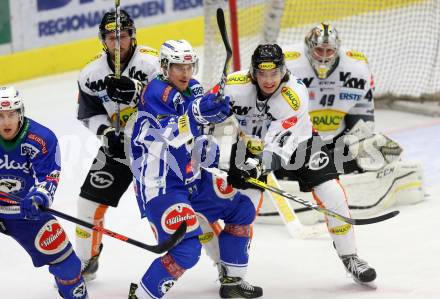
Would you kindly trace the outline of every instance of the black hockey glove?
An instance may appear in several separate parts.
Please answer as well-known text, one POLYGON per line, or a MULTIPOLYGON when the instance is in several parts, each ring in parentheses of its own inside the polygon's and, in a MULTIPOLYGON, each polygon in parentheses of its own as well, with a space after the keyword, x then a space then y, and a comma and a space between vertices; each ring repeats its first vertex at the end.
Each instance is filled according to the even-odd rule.
POLYGON ((253 158, 249 157, 242 165, 237 166, 231 164, 230 169, 228 173, 228 183, 234 187, 240 189, 247 189, 251 187, 259 189, 246 182, 246 178, 252 178, 259 179, 262 174, 262 167, 260 162, 258 158, 253 158))
POLYGON ((124 104, 128 105, 131 103, 136 104, 139 97, 143 89, 143 85, 140 81, 124 76, 118 79, 113 75, 107 75, 104 82, 106 87, 107 94, 111 100, 120 104, 124 104))
POLYGON ((103 146, 103 150, 106 155, 113 158, 125 158, 124 143, 124 133, 119 131, 119 136, 116 136, 116 132, 115 128, 102 125, 98 130, 98 135, 101 135, 101 139, 103 146))

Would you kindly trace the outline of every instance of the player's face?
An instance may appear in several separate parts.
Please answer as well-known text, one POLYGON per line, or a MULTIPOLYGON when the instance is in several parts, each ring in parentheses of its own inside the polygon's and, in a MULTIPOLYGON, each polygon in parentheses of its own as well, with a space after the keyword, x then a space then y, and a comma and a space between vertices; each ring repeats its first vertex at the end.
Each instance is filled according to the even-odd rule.
POLYGON ((192 64, 171 64, 170 67, 168 77, 169 82, 171 83, 181 92, 187 89, 189 82, 193 75, 194 71, 194 65, 192 64))
POLYGON ((20 121, 20 115, 18 110, 10 110, 8 111, 0 111, 0 134, 1 138, 8 141, 13 139, 16 135, 18 133, 20 121))
MULTIPOLYGON (((131 53, 131 37, 128 31, 121 31, 120 34, 120 57, 122 63, 125 63, 129 57, 131 53)), ((106 45, 113 60, 115 59, 116 37, 116 36, 115 32, 110 32, 105 35, 105 37, 104 41, 106 45)))
POLYGON ((274 93, 279 86, 281 82, 282 78, 282 74, 281 69, 277 68, 276 69, 268 70, 256 70, 256 79, 261 90, 265 95, 270 95, 274 93))
POLYGON ((322 45, 314 47, 313 50, 312 55, 314 59, 323 63, 330 61, 336 54, 336 49, 331 46, 331 45, 323 43, 322 45))

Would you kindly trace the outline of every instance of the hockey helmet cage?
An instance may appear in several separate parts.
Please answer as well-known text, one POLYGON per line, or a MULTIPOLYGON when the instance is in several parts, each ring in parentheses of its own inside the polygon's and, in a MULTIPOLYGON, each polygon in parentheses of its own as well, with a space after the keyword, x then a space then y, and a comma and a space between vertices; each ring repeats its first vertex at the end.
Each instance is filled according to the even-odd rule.
POLYGON ((307 48, 306 55, 314 70, 319 78, 323 79, 327 78, 337 65, 339 56, 338 53, 340 45, 340 41, 337 30, 331 25, 327 23, 322 23, 313 28, 305 37, 305 43, 307 48))
POLYGON ((22 98, 18 91, 14 87, 10 86, 6 86, 8 87, 0 87, 0 111, 5 111, 18 110, 19 112, 19 119, 21 124, 23 124, 24 116, 24 106, 22 98))
MULTIPOLYGON (((114 11, 110 11, 105 13, 103 17, 99 26, 99 38, 104 45, 104 40, 107 33, 115 32, 116 28, 116 16, 114 11)), ((120 12, 120 31, 128 31, 130 36, 134 42, 134 47, 136 42, 136 28, 133 20, 130 16, 126 11, 121 9, 120 12)))
POLYGON ((164 42, 161 46, 160 51, 160 62, 163 78, 168 79, 169 70, 171 64, 193 64, 194 68, 193 75, 197 74, 198 68, 198 57, 196 53, 191 45, 188 41, 181 39, 183 40, 168 40, 164 42))
POLYGON ((281 47, 277 44, 262 44, 257 47, 254 52, 251 59, 251 63, 250 74, 255 81, 257 69, 258 70, 280 69, 282 77, 284 77, 286 73, 285 59, 281 47))

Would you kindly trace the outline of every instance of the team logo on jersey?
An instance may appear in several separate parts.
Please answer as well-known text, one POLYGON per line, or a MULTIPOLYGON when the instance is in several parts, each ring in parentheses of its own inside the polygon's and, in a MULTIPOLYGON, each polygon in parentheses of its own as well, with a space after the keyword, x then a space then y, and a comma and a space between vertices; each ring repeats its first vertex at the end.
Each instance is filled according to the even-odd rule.
MULTIPOLYGON (((137 112, 137 108, 131 107, 127 107, 121 110, 120 111, 120 120, 119 118, 120 125, 122 128, 125 127, 130 118, 133 114, 137 112)), ((116 113, 113 113, 111 117, 112 124, 113 123, 114 123, 116 119, 117 115, 116 113)))
POLYGON ((32 159, 34 159, 40 151, 40 150, 35 147, 34 145, 27 143, 22 143, 21 146, 21 155, 24 156, 28 156, 32 159))
POLYGON ((245 84, 251 81, 251 77, 246 74, 232 74, 227 77, 227 79, 226 84, 228 85, 245 84))
POLYGON ((157 50, 153 49, 140 48, 142 49, 138 50, 142 53, 157 57, 159 56, 159 52, 157 50))
POLYGON ((340 226, 329 228, 329 232, 336 235, 344 235, 348 233, 352 226, 351 224, 345 224, 340 226))
POLYGON ((232 187, 232 185, 228 184, 227 181, 221 178, 214 176, 212 176, 213 180, 214 190, 217 196, 224 199, 228 199, 232 200, 235 195, 237 191, 237 190, 232 187))
POLYGON ((318 151, 311 156, 308 163, 308 168, 312 170, 318 170, 322 169, 327 166, 330 160, 329 156, 324 152, 322 151, 318 151))
POLYGON ((301 102, 297 93, 290 88, 285 86, 281 90, 281 94, 286 101, 293 110, 298 111, 301 102))
POLYGON ((263 70, 269 70, 274 69, 276 68, 276 64, 272 62, 263 62, 258 65, 258 69, 263 70))
POLYGON ((17 193, 23 190, 25 186, 25 181, 23 178, 15 176, 9 175, 5 176, 1 176, 0 179, 0 190, 1 192, 10 193, 17 193))
POLYGON ((90 184, 94 187, 100 189, 108 188, 110 186, 114 183, 114 179, 113 175, 108 172, 104 171, 97 171, 90 174, 90 184))
POLYGON ((285 53, 284 51, 285 60, 287 61, 294 60, 298 59, 301 55, 301 53, 300 52, 292 51, 286 51, 285 53))
POLYGON ((60 252, 66 248, 69 243, 69 241, 65 232, 56 219, 52 219, 45 224, 43 226, 36 235, 34 244, 37 250, 45 254, 55 254, 60 252))
POLYGON ((33 133, 29 133, 27 137, 31 140, 35 141, 37 143, 41 146, 41 151, 43 154, 47 154, 48 152, 47 148, 47 144, 45 140, 41 137, 38 135, 33 133))
POLYGON ((314 128, 319 132, 328 132, 337 130, 340 126, 342 121, 345 117, 346 113, 342 111, 326 109, 327 110, 321 110, 313 111, 309 112, 310 118, 312 122, 314 128))
POLYGON ((361 52, 351 50, 346 52, 346 55, 351 58, 357 60, 362 61, 366 63, 368 63, 368 60, 365 54, 361 52))
POLYGON ((282 126, 284 129, 288 129, 294 126, 297 122, 297 117, 295 116, 293 116, 289 118, 282 121, 282 126))
POLYGON ((340 72, 340 81, 344 82, 343 83, 343 87, 358 89, 365 90, 365 85, 366 87, 367 80, 359 78, 353 77, 351 72, 340 72))
POLYGON ((163 214, 161 220, 161 224, 164 231, 170 234, 174 233, 184 220, 187 224, 187 233, 193 231, 199 227, 198 221, 195 213, 191 206, 187 204, 183 203, 179 203, 173 205, 166 210, 163 214))

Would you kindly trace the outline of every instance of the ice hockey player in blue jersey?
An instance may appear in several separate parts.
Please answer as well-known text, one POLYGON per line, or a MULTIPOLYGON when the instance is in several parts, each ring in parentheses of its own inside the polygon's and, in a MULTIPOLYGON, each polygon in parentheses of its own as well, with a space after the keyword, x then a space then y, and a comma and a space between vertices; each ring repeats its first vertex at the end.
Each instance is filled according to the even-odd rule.
MULTIPOLYGON (((82 185, 77 204, 78 218, 82 219, 101 227, 104 226, 106 210, 110 207, 117 207, 122 196, 131 183, 132 177, 128 161, 125 156, 123 144, 125 124, 135 109, 126 105, 120 105, 120 135, 116 134, 115 124, 117 116, 115 103, 110 100, 105 89, 105 79, 107 75, 114 73, 115 46, 116 42, 115 34, 116 24, 115 13, 111 11, 104 14, 99 27, 99 34, 104 50, 98 57, 81 70, 78 81, 79 92, 77 117, 92 133, 102 140, 103 145, 99 150, 95 159, 82 185)), ((139 80, 139 89, 154 78, 159 69, 158 51, 147 46, 137 45, 135 23, 126 11, 121 10, 120 19, 120 51, 121 75, 139 80)), ((77 225, 75 249, 83 264, 83 274, 85 279, 89 281, 95 278, 102 249, 102 233, 77 225)))
POLYGON ((262 289, 249 284, 243 279, 248 263, 248 247, 250 240, 250 225, 255 218, 256 210, 251 200, 201 168, 200 163, 205 167, 214 167, 218 157, 218 149, 208 136, 202 134, 202 126, 210 124, 223 122, 230 112, 229 97, 224 97, 214 92, 204 95, 203 89, 199 82, 192 78, 197 69, 198 58, 190 44, 184 40, 169 40, 162 45, 160 52, 161 74, 144 88, 141 97, 137 98, 135 83, 129 78, 113 79, 108 87, 109 96, 116 101, 127 104, 137 104, 138 110, 134 123, 131 138, 131 166, 134 177, 138 202, 142 217, 147 217, 160 243, 169 237, 184 220, 187 224, 187 232, 183 241, 151 264, 140 281, 140 286, 132 285, 128 298, 162 298, 182 274, 197 263, 201 254, 200 228, 197 216, 204 217, 211 223, 222 218, 226 226, 219 237, 221 263, 228 273, 221 277, 220 298, 257 298, 262 296, 262 289))
MULTIPOLYGON (((74 251, 65 232, 57 220, 51 215, 42 211, 39 206, 50 207, 58 184, 60 171, 60 156, 57 139, 52 131, 38 123, 24 116, 24 106, 20 95, 14 87, 0 87, 0 198, 0 232, 15 239, 29 254, 35 267, 49 265, 49 272, 54 276, 61 297, 71 299, 88 298, 86 287, 81 274, 81 263, 74 251), (22 200, 17 204, 10 200, 20 199, 22 200)), ((2 257, 7 258, 3 253, 2 257)))

